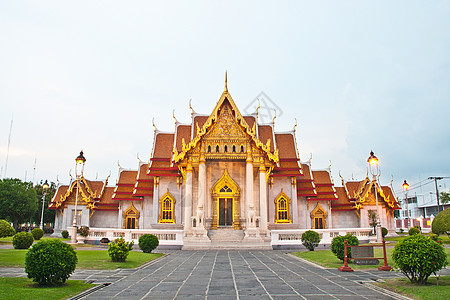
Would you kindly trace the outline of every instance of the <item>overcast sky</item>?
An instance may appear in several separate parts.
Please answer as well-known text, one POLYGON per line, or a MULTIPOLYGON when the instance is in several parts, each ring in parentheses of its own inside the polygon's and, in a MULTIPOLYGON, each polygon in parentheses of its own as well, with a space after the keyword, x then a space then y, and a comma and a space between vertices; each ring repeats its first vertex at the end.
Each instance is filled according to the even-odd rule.
MULTIPOLYGON (((80 1, 68 3, 60 1, 0 1, 0 155, 1 177, 5 176, 7 146, 11 119, 13 124, 6 176, 38 181, 44 179, 68 183, 70 170, 79 151, 83 148, 87 159, 85 174, 87 178, 105 178, 111 170, 113 184, 117 176, 117 160, 125 168, 137 168, 137 152, 143 161, 149 160, 153 138, 152 117, 160 131, 174 131, 172 109, 180 122, 190 122, 189 98, 196 112, 209 114, 223 91, 225 70, 228 70, 228 88, 241 112, 252 111, 252 101, 263 91, 272 102, 267 106, 277 108, 281 114, 275 120, 276 131, 291 131, 297 118, 297 140, 302 161, 308 160, 313 152, 313 169, 326 169, 331 159, 333 180, 340 185, 339 170, 345 179, 365 177, 370 149, 380 158, 381 182, 388 185, 393 175, 396 190, 404 179, 413 185, 430 176, 450 176, 449 114, 450 110, 450 1, 270 1, 179 1, 80 1)), ((443 180, 439 183, 448 190, 450 181, 443 180)), ((435 189, 429 184, 421 192, 435 189)))

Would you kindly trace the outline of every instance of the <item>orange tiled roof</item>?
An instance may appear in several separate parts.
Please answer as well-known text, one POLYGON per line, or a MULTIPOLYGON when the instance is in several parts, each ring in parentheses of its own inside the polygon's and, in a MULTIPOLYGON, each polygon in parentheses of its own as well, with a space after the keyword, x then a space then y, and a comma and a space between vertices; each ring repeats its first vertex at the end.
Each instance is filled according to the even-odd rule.
POLYGON ((297 196, 300 197, 312 197, 317 195, 317 194, 311 174, 309 165, 307 164, 301 164, 303 176, 301 178, 297 178, 297 196))
POLYGON ((182 139, 184 138, 186 144, 188 144, 190 142, 191 138, 191 125, 178 125, 177 128, 176 141, 176 145, 177 151, 181 151, 182 149, 182 139))

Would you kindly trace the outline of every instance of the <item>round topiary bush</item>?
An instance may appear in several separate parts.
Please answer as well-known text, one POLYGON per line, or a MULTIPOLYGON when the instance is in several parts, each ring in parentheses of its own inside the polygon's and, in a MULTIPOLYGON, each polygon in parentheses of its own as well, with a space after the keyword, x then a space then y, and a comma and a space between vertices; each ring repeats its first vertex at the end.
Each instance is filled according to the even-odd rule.
MULTIPOLYGON (((338 259, 344 261, 345 249, 344 241, 347 240, 348 246, 353 246, 359 245, 359 241, 356 236, 353 235, 349 233, 347 235, 334 237, 331 244, 331 248, 332 252, 336 255, 338 259)), ((349 247, 347 249, 347 254, 348 258, 351 258, 351 248, 349 247)))
POLYGON ((432 232, 438 235, 443 234, 447 234, 450 238, 450 209, 446 209, 446 210, 439 212, 434 219, 432 223, 432 232))
POLYGON ((42 229, 38 228, 34 228, 31 232, 31 233, 33 236, 34 240, 39 240, 43 237, 44 233, 44 231, 42 229))
POLYGON ((78 261, 75 251, 71 246, 57 239, 46 239, 38 242, 28 251, 25 257, 25 271, 28 277, 40 285, 59 285, 64 283, 68 279, 75 269, 78 261))
POLYGON ((420 230, 416 227, 411 227, 409 230, 408 234, 411 236, 414 235, 420 234, 420 230))
POLYGON ((319 234, 316 232, 311 230, 307 230, 309 231, 304 232, 301 237, 302 243, 309 251, 314 251, 314 248, 318 246, 320 242, 321 239, 319 234))
POLYGON ((425 284, 429 276, 433 273, 435 273, 445 267, 447 263, 446 259, 447 256, 442 244, 434 241, 430 238, 419 234, 415 234, 397 243, 392 254, 392 258, 397 266, 401 271, 412 283, 425 284))
POLYGON ((15 249, 27 249, 33 244, 34 240, 33 236, 31 233, 27 232, 23 231, 25 232, 20 232, 14 235, 13 238, 13 245, 15 249))
POLYGON ((388 233, 388 229, 384 227, 380 228, 382 229, 382 237, 385 237, 388 233))
POLYGON ((10 224, 10 223, 5 220, 0 220, 0 238, 11 236, 12 236, 15 234, 15 230, 14 229, 10 224))
POLYGON ((125 262, 126 259, 134 244, 134 242, 133 241, 129 242, 125 242, 125 241, 122 237, 116 239, 108 244, 108 251, 107 249, 108 254, 114 262, 125 262))
POLYGON ((139 240, 138 244, 140 249, 145 253, 150 253, 159 245, 159 241, 157 237, 155 235, 149 234, 143 234, 139 239, 139 240))
POLYGON ((61 232, 61 236, 66 239, 67 239, 69 235, 68 231, 64 230, 61 232))

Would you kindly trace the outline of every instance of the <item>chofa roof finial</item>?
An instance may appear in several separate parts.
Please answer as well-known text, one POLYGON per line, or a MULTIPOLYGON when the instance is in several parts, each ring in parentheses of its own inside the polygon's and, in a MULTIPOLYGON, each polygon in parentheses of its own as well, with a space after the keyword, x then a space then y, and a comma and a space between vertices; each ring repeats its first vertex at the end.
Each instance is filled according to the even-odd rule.
POLYGON ((225 87, 224 92, 227 93, 228 93, 227 82, 227 70, 225 73, 225 87))

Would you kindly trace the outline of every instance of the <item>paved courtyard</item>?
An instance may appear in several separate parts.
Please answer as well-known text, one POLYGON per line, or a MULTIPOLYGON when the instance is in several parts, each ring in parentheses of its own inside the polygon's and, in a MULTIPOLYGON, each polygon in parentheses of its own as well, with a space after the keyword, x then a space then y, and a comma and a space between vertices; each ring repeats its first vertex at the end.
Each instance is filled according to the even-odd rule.
MULTIPOLYGON (((375 270, 363 272, 343 273, 336 270, 319 268, 298 259, 280 251, 174 251, 169 255, 152 264, 131 272, 114 274, 98 273, 99 281, 106 282, 108 277, 110 281, 117 280, 111 284, 88 295, 84 299, 216 299, 398 299, 388 294, 369 288, 360 282, 375 280, 382 278, 400 276, 394 272, 383 272, 375 270)), ((78 273, 71 278, 81 277, 83 274, 78 273)), ((91 279, 95 279, 95 274, 91 274, 91 279)))

